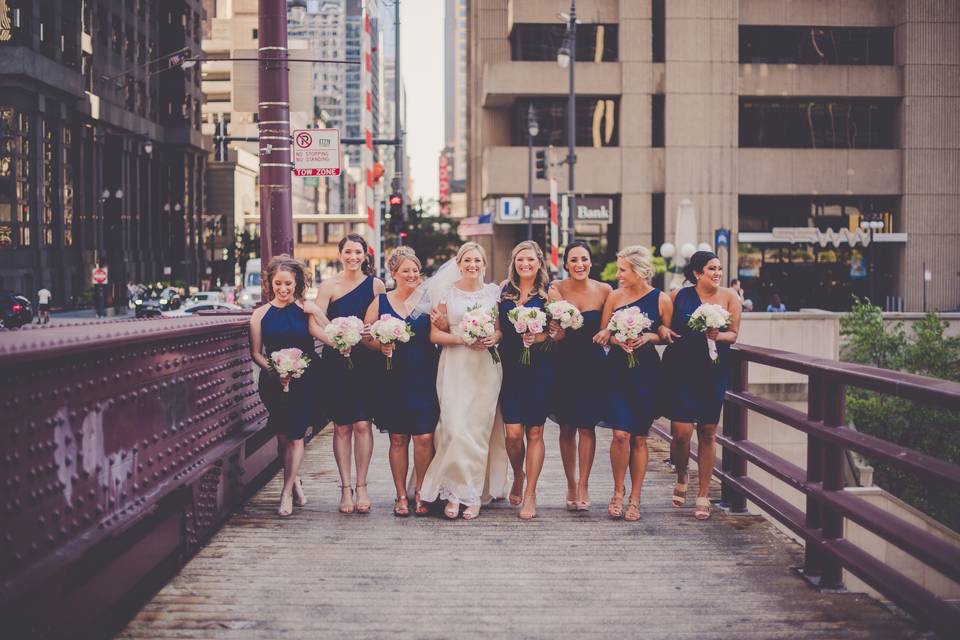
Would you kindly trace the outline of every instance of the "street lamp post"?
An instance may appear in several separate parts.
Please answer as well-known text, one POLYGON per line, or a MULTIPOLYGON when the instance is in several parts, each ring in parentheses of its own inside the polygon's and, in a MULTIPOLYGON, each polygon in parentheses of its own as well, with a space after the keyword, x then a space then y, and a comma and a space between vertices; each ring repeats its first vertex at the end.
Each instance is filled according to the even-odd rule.
POLYGON ((867 264, 869 284, 869 299, 873 304, 876 298, 875 267, 875 251, 872 247, 875 239, 875 234, 879 231, 883 229, 884 225, 882 221, 878 220, 861 220, 860 225, 861 229, 867 233, 869 238, 869 244, 867 248, 867 264))
POLYGON ((576 162, 575 143, 576 106, 575 101, 575 67, 576 45, 576 27, 577 21, 575 0, 571 0, 570 12, 567 18, 567 28, 565 40, 557 55, 557 61, 560 67, 569 69, 568 112, 568 154, 566 160, 568 167, 568 242, 573 242, 575 237, 576 202, 575 189, 575 166, 576 162))
POLYGON ((529 104, 527 124, 528 124, 528 185, 526 202, 527 208, 527 240, 530 241, 533 237, 532 212, 532 187, 533 139, 539 134, 539 127, 537 122, 533 105, 529 104))

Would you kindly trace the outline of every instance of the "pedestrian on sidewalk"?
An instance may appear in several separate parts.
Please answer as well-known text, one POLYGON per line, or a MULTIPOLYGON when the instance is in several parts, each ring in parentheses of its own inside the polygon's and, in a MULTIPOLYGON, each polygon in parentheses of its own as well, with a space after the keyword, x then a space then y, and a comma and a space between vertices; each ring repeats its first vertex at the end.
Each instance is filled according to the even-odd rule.
POLYGON ((50 320, 49 306, 52 294, 47 288, 41 288, 37 293, 37 307, 38 311, 37 320, 37 324, 47 324, 50 320))

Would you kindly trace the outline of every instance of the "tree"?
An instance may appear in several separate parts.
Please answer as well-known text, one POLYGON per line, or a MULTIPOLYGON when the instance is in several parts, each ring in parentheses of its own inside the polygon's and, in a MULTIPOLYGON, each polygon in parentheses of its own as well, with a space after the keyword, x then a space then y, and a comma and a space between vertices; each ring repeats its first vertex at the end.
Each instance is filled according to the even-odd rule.
MULTIPOLYGON (((960 382, 960 338, 945 336, 947 324, 931 312, 915 323, 909 336, 900 323, 885 327, 880 308, 855 297, 852 311, 841 319, 841 336, 847 340, 840 351, 842 360, 960 382)), ((960 413, 856 388, 849 387, 847 391, 847 416, 860 431, 955 464, 960 462, 960 413)), ((876 484, 954 529, 960 529, 960 495, 955 491, 948 491, 884 463, 872 460, 876 484)))
POLYGON ((385 235, 386 246, 390 247, 397 246, 400 233, 405 232, 403 244, 411 246, 423 262, 425 275, 430 275, 434 270, 454 256, 462 240, 457 233, 458 221, 448 217, 431 214, 425 211, 422 201, 418 201, 415 205, 411 204, 407 209, 406 225, 389 225, 399 231, 393 232, 387 231, 385 235))

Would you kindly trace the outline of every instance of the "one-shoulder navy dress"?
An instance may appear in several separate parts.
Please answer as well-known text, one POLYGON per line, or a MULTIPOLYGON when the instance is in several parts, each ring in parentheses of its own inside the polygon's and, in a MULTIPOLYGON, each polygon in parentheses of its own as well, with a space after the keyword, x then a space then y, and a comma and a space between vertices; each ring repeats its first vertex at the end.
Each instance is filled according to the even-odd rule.
MULTIPOLYGON (((371 383, 370 374, 375 364, 382 364, 372 351, 358 343, 351 350, 351 359, 354 365, 354 369, 349 369, 346 361, 336 349, 327 346, 323 351, 324 373, 330 416, 335 424, 346 425, 361 421, 370 421, 373 417, 373 399, 376 392, 371 383)), ((354 316, 363 320, 367 310, 374 297, 374 276, 367 276, 362 282, 347 294, 329 303, 328 308, 328 316, 331 320, 338 317, 354 316)))
POLYGON ((314 338, 309 334, 307 313, 296 304, 289 304, 282 308, 271 305, 261 320, 261 334, 265 352, 268 359, 272 353, 285 348, 299 348, 311 362, 301 377, 290 381, 288 392, 284 392, 277 376, 268 371, 261 371, 258 386, 262 401, 269 412, 268 427, 276 433, 285 435, 291 439, 302 439, 308 426, 322 427, 316 389, 320 387, 321 372, 321 360, 315 349, 314 338))
POLYGON ((665 413, 672 421, 701 424, 718 424, 728 383, 728 361, 729 344, 717 342, 718 362, 714 363, 710 361, 705 333, 692 330, 688 325, 691 314, 702 304, 695 287, 685 287, 678 292, 674 300, 673 320, 670 327, 681 336, 666 348, 663 361, 666 372, 667 388, 665 413))
MULTIPOLYGON (((612 345, 606 360, 606 377, 608 392, 607 414, 600 425, 628 432, 634 436, 647 436, 654 419, 660 415, 662 379, 660 368, 660 357, 653 344, 648 343, 633 352, 636 365, 632 368, 628 368, 627 353, 619 345, 612 345)), ((660 290, 654 287, 650 292, 632 303, 617 308, 637 307, 651 319, 653 325, 646 331, 655 333, 661 324, 659 305, 660 290)))
POLYGON ((439 417, 439 404, 436 385, 439 354, 437 347, 430 340, 430 315, 422 314, 415 318, 405 318, 393 308, 386 294, 379 294, 378 299, 379 315, 389 314, 407 322, 415 334, 408 343, 395 342, 392 360, 392 369, 388 371, 381 355, 376 378, 382 382, 377 387, 378 404, 376 422, 378 429, 397 434, 421 435, 435 432, 439 417))
MULTIPOLYGON (((500 395, 500 405, 504 424, 521 424, 525 426, 538 426, 544 424, 549 411, 555 371, 553 351, 545 351, 540 343, 530 346, 531 356, 531 365, 524 365, 520 363, 523 347, 522 334, 516 333, 506 314, 517 306, 514 300, 502 300, 499 304, 500 323, 503 337, 499 348, 503 367, 503 378, 500 395)), ((543 309, 546 303, 544 297, 536 295, 526 301, 523 306, 543 309)))
POLYGON ((554 393, 554 409, 557 422, 562 425, 583 428, 593 428, 602 419, 606 408, 604 383, 605 359, 603 348, 593 342, 593 338, 600 330, 601 310, 582 311, 583 326, 578 330, 567 329, 564 339, 555 344, 556 381, 554 393))

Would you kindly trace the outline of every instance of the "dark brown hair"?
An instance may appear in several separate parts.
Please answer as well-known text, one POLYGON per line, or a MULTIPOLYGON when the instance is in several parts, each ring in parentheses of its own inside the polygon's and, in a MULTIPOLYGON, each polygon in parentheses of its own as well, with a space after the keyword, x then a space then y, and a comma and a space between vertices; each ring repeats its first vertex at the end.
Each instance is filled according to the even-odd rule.
POLYGON ((702 273, 709 262, 714 259, 718 259, 717 255, 710 251, 697 251, 691 257, 687 264, 683 269, 683 273, 687 281, 696 285, 696 273, 702 273))
POLYGON ((371 273, 372 269, 370 263, 369 248, 367 242, 363 236, 352 232, 345 235, 338 243, 338 253, 342 253, 343 249, 347 242, 354 242, 360 244, 363 250, 364 256, 364 261, 361 266, 362 273, 366 275, 371 273))
POLYGON ((311 283, 312 279, 307 271, 306 267, 299 261, 286 254, 281 254, 272 258, 268 264, 265 272, 266 280, 267 301, 273 300, 275 296, 272 287, 272 281, 277 272, 282 271, 290 272, 295 278, 294 300, 303 301, 306 290, 311 283))

